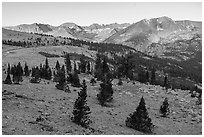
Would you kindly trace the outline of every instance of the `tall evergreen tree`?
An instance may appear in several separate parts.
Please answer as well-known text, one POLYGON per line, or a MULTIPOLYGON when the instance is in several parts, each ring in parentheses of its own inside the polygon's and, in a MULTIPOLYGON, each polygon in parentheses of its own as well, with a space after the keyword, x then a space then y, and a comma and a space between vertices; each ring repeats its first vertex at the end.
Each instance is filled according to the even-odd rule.
POLYGON ((32 69, 33 73, 32 71, 33 75, 30 81, 32 83, 40 83, 41 79, 40 78, 40 69, 38 67, 38 66, 32 69))
POLYGON ((11 74, 11 70, 10 63, 8 63, 8 66, 7 73, 11 74))
POLYGON ((94 77, 98 79, 96 80, 101 80, 103 76, 102 71, 102 60, 99 54, 97 54, 96 57, 95 66, 94 77))
POLYGON ((122 85, 123 83, 121 77, 119 77, 118 81, 118 85, 122 85))
POLYGON ((102 106, 106 106, 106 102, 108 102, 112 101, 113 97, 113 92, 111 80, 107 75, 105 75, 105 79, 104 79, 103 83, 100 84, 100 92, 101 93, 97 94, 97 99, 98 97, 99 102, 101 105, 102 106))
POLYGON ((45 64, 45 69, 47 70, 49 67, 48 59, 46 57, 45 64))
POLYGON ((104 57, 102 64, 102 73, 105 74, 110 72, 108 64, 105 58, 104 57))
POLYGON ((150 72, 146 71, 146 82, 149 82, 149 73, 150 72))
POLYGON ((73 73, 72 77, 72 81, 71 85, 74 87, 80 87, 81 86, 80 81, 80 80, 77 73, 73 73))
POLYGON ((60 69, 60 65, 58 61, 58 59, 56 63, 55 69, 58 70, 60 69))
POLYGON ((81 73, 85 73, 86 71, 86 65, 85 56, 83 54, 80 58, 80 71, 81 73))
POLYGON ((138 74, 139 82, 144 83, 146 83, 147 79, 146 81, 146 75, 144 70, 140 70, 138 74))
POLYGON ((51 70, 49 66, 48 59, 46 58, 45 62, 45 66, 44 64, 43 66, 40 70, 41 74, 41 78, 43 78, 47 80, 51 80, 52 76, 52 74, 51 70))
POLYGON ((142 97, 140 101, 139 105, 136 109, 136 111, 131 114, 127 118, 125 122, 126 122, 126 126, 132 128, 136 130, 141 131, 145 133, 151 133, 153 130, 153 125, 151 121, 151 118, 149 118, 147 110, 145 105, 145 101, 143 97, 142 97))
POLYGON ((87 64, 86 67, 87 74, 90 74, 91 73, 91 69, 90 62, 88 61, 85 63, 87 64))
POLYGON ((87 99, 87 87, 85 81, 84 79, 81 87, 81 91, 79 92, 78 93, 78 97, 75 102, 74 107, 74 109, 72 113, 73 113, 72 121, 77 124, 82 126, 83 127, 87 128, 91 122, 91 121, 88 115, 91 113, 90 110, 89 106, 87 106, 86 101, 87 103, 86 97, 87 99))
POLYGON ((61 69, 62 70, 58 70, 56 75, 58 78, 57 82, 59 83, 57 85, 56 83, 56 88, 60 90, 64 90, 65 82, 66 81, 65 74, 65 69, 64 64, 61 69))
POLYGON ((12 84, 11 78, 10 75, 10 64, 8 64, 7 72, 7 76, 5 80, 5 81, 2 82, 5 84, 12 84))
POLYGON ((25 61, 24 74, 25 76, 29 76, 30 74, 30 73, 27 63, 25 61))
POLYGON ((74 73, 78 73, 77 66, 76 67, 76 62, 74 60, 74 73))
POLYGON ((154 85, 156 81, 155 74, 155 68, 153 67, 151 71, 151 84, 154 85))
POLYGON ((67 74, 71 73, 72 68, 69 54, 67 52, 65 55, 65 62, 67 74))
POLYGON ((166 89, 167 91, 168 87, 167 76, 167 74, 164 79, 164 85, 163 85, 166 89))
POLYGON ((45 79, 50 80, 52 79, 52 73, 51 68, 48 68, 47 71, 47 78, 45 79))
POLYGON ((13 72, 14 70, 13 75, 13 80, 14 84, 20 84, 18 83, 23 81, 22 77, 23 75, 23 71, 20 61, 17 65, 16 67, 14 64, 13 72))

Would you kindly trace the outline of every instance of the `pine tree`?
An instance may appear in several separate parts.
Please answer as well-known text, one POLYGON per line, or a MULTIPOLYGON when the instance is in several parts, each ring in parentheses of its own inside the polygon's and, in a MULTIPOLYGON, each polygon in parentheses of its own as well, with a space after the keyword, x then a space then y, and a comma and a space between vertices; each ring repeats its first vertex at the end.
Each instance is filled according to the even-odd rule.
POLYGON ((58 70, 56 76, 57 74, 58 79, 58 81, 57 79, 58 84, 56 84, 56 88, 60 90, 64 90, 65 82, 66 80, 65 75, 65 71, 64 64, 61 69, 62 70, 58 70))
POLYGON ((76 67, 76 62, 74 60, 74 73, 77 73, 78 75, 77 65, 76 67))
POLYGON ((150 72, 146 71, 146 82, 149 82, 149 73, 150 72))
POLYGON ((118 85, 122 85, 123 83, 121 78, 119 77, 118 81, 118 85))
POLYGON ((9 62, 8 65, 7 73, 11 74, 11 68, 9 62))
POLYGON ((34 67, 36 68, 33 68, 32 72, 33 70, 33 76, 30 81, 32 83, 40 83, 41 79, 40 78, 40 69, 38 67, 34 67))
POLYGON ((10 74, 14 75, 14 66, 12 66, 10 70, 10 74))
POLYGON ((45 64, 45 69, 47 70, 49 67, 48 59, 46 57, 45 64))
POLYGON ((80 57, 80 71, 81 73, 85 73, 86 71, 86 62, 84 58, 86 57, 83 55, 80 57))
POLYGON ((67 73, 67 74, 71 73, 72 68, 69 54, 67 52, 65 55, 65 62, 67 73))
POLYGON ((103 59, 102 68, 102 73, 105 74, 110 72, 109 67, 105 58, 103 59))
POLYGON ((94 77, 98 79, 96 80, 101 80, 103 76, 102 71, 102 62, 101 58, 99 54, 97 54, 96 57, 95 66, 94 77))
POLYGON ((166 88, 166 92, 168 88, 167 77, 168 76, 165 76, 164 81, 164 85, 162 85, 166 88))
POLYGON ((58 61, 58 59, 56 63, 55 69, 58 70, 60 69, 60 65, 58 61))
POLYGON ((151 84, 154 85, 155 83, 155 78, 156 80, 155 75, 155 68, 153 66, 151 73, 151 84))
POLYGON ((11 78, 10 75, 10 64, 8 64, 7 72, 7 76, 5 80, 5 81, 2 82, 5 84, 12 84, 11 78))
POLYGON ((17 73, 18 75, 20 83, 21 82, 24 80, 22 79, 23 73, 23 69, 20 62, 19 62, 17 66, 17 73))
POLYGON ((88 61, 85 63, 87 64, 86 67, 87 74, 91 74, 91 69, 90 62, 88 61))
POLYGON ((141 131, 145 133, 151 133, 153 130, 153 125, 151 121, 151 118, 149 118, 147 110, 145 105, 145 101, 143 97, 142 97, 140 101, 139 105, 136 109, 136 111, 131 114, 127 118, 125 122, 126 122, 126 126, 132 128, 136 130, 141 131))
POLYGON ((90 110, 89 106, 87 106, 86 101, 87 103, 86 97, 87 99, 87 87, 85 81, 84 79, 81 87, 81 91, 79 92, 78 93, 78 97, 75 102, 74 107, 74 109, 72 113, 73 113, 72 121, 77 124, 82 126, 83 127, 87 128, 91 122, 91 121, 88 115, 91 113, 90 110))
POLYGON ((41 70, 40 68, 41 78, 48 80, 51 80, 52 76, 52 74, 51 70, 49 66, 48 59, 46 58, 45 62, 45 66, 44 64, 42 68, 40 65, 41 70))
POLYGON ((80 87, 81 86, 80 81, 80 80, 77 73, 73 73, 72 77, 72 81, 71 85, 74 87, 80 87))
POLYGON ((147 79, 146 81, 146 75, 144 70, 140 70, 138 76, 139 80, 138 81, 142 83, 146 83, 147 79))
POLYGON ((20 61, 17 66, 15 64, 14 66, 12 74, 13 72, 13 80, 14 84, 20 84, 18 83, 23 81, 22 77, 23 75, 23 71, 20 61))
POLYGON ((47 71, 47 80, 51 80, 52 78, 52 72, 50 68, 48 68, 47 71))
POLYGON ((30 73, 28 66, 26 62, 25 61, 24 74, 25 76, 29 76, 30 75, 29 71, 30 73))
POLYGON ((160 108, 160 112, 162 115, 162 117, 166 117, 169 113, 170 109, 169 111, 169 105, 168 100, 166 97, 164 101, 163 102, 163 103, 160 108))
POLYGON ((106 106, 106 102, 108 102, 112 101, 113 97, 113 93, 112 84, 110 78, 106 75, 105 74, 105 78, 103 82, 103 83, 100 84, 100 92, 101 93, 97 94, 97 99, 98 97, 99 102, 101 105, 102 106, 106 106))

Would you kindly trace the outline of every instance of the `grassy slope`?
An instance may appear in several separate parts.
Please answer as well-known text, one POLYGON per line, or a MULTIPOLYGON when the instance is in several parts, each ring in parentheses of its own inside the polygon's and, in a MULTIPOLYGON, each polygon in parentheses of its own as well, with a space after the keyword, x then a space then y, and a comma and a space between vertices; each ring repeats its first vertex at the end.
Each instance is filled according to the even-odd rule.
MULTIPOLYGON (((88 130, 82 128, 71 122, 70 118, 72 115, 73 106, 74 102, 77 97, 78 88, 74 88, 70 86, 71 93, 66 93, 55 88, 55 84, 51 81, 43 81, 39 84, 33 84, 29 83, 29 79, 25 78, 21 85, 7 85, 3 84, 2 91, 6 90, 15 93, 12 95, 2 95, 2 134, 142 134, 142 133, 126 127, 125 125, 125 121, 128 115, 134 111, 138 105, 140 98, 144 96, 149 114, 155 126, 155 134, 202 134, 202 118, 201 116, 202 106, 195 106, 196 99, 190 97, 189 91, 185 91, 179 90, 175 92, 171 90, 168 94, 159 86, 145 85, 138 82, 134 86, 131 81, 130 83, 124 82, 124 86, 116 86, 117 80, 113 80, 114 96, 114 100, 111 107, 101 107, 96 99, 96 95, 99 91, 99 81, 96 86, 91 86, 89 83, 91 76, 80 74, 80 79, 85 78, 87 82, 88 88, 87 90, 88 94, 87 102, 91 109, 91 113, 90 115, 93 122, 90 126, 97 130, 96 132, 92 133, 88 130), (168 118, 161 118, 158 112, 161 103, 164 99, 165 96, 169 98, 171 113, 168 118), (41 115, 46 118, 43 122, 33 123, 39 115, 41 115), (24 98, 15 97, 15 94, 25 96, 24 98)), ((39 65, 39 63, 44 63, 45 58, 38 54, 38 50, 49 50, 54 52, 53 49, 40 47, 36 48, 12 50, 8 47, 3 49, 3 65, 9 62, 9 63, 14 64, 19 61, 23 62, 25 59, 30 67, 34 65, 39 65), (11 50, 8 54, 7 50, 11 50)), ((49 63, 52 68, 55 64, 56 60, 59 59, 60 63, 64 63, 62 58, 54 58, 50 58, 49 63)), ((3 73, 2 80, 7 76, 3 73)), ((69 50, 73 51, 74 49, 69 50)))

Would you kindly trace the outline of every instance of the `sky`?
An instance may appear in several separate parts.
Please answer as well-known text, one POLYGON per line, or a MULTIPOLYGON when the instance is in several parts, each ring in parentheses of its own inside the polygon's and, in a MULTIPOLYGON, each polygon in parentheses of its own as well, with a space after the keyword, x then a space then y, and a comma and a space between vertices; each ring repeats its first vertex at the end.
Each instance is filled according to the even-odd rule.
POLYGON ((77 3, 69 2, 9 2, 2 2, 2 26, 13 26, 23 24, 41 23, 48 24, 55 26, 58 26, 66 22, 73 22, 77 24, 82 26, 86 26, 90 25, 94 23, 102 24, 117 23, 134 23, 143 19, 147 19, 159 17, 163 16, 167 16, 175 20, 187 20, 202 21, 202 3, 200 2, 154 2, 101 2, 75 2, 77 3))

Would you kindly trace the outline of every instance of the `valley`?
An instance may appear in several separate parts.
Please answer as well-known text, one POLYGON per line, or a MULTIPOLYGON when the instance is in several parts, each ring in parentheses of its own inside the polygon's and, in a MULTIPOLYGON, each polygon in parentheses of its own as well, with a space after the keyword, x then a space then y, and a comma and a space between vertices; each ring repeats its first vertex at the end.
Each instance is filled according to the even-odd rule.
MULTIPOLYGON (((144 19, 133 24, 127 23, 120 24, 116 23, 108 24, 93 24, 89 26, 80 26, 74 23, 67 22, 57 26, 46 24, 37 23, 14 26, 2 27, 2 34, 2 134, 5 135, 141 135, 148 134, 128 127, 126 121, 127 117, 136 110, 137 106, 141 104, 140 99, 143 97, 145 101, 147 111, 153 125, 153 132, 149 134, 160 135, 202 135, 202 31, 202 22, 190 21, 175 21, 165 16, 156 18, 144 19), (85 80, 87 96, 85 100, 90 109, 89 117, 92 121, 87 129, 73 122, 73 111, 77 101, 83 89, 82 81, 85 80), (99 93, 109 86, 113 92, 105 105, 99 101, 99 93), (165 117, 161 116, 160 107, 166 97, 168 100, 170 113, 165 117), (29 71, 28 75, 18 72, 15 74, 14 68, 20 66, 16 64, 27 65, 29 71), (81 85, 77 87, 73 81, 77 79, 76 74, 81 85), (44 72, 51 75, 48 79, 44 76, 44 72), (22 77, 22 81, 19 79, 15 80, 14 76, 22 77), (6 81, 10 74, 11 83, 6 81), (96 84, 90 82, 94 79, 96 84), (122 84, 118 84, 121 79, 122 84), (11 66, 11 70, 7 69, 11 66), (70 66, 67 67, 68 62, 70 66)), ((104 95, 109 96, 109 92, 104 95)))

